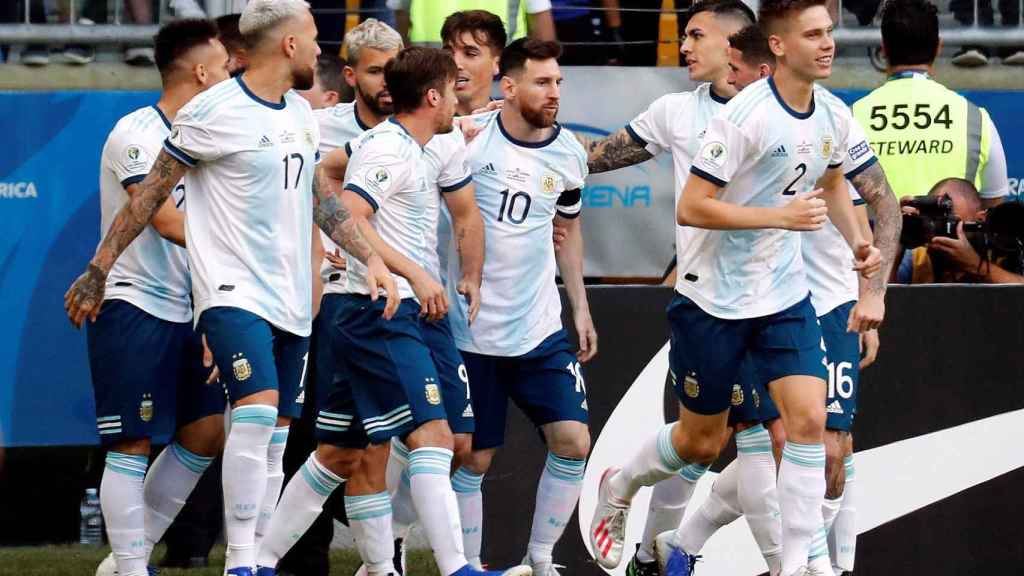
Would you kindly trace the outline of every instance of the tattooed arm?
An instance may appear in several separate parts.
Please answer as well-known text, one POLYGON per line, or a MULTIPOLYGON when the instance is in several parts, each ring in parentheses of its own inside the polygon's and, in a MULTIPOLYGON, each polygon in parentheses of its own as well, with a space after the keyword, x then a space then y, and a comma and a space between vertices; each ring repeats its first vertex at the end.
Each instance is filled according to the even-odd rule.
POLYGON ((876 162, 855 176, 851 181, 858 193, 875 214, 875 226, 873 232, 873 245, 879 250, 882 260, 880 272, 861 284, 860 299, 851 314, 848 326, 848 330, 861 332, 879 327, 884 315, 884 298, 887 280, 898 251, 902 220, 900 206, 887 180, 880 162, 876 162))
POLYGON ((442 194, 453 220, 452 228, 460 263, 462 277, 458 279, 457 292, 466 297, 468 308, 468 320, 471 324, 475 319, 480 306, 480 289, 485 250, 484 225, 475 197, 475 189, 471 183, 460 189, 442 194))
POLYGON ((75 327, 79 327, 86 318, 95 321, 103 301, 106 277, 119 256, 150 222, 169 196, 177 182, 183 177, 188 167, 161 149, 151 170, 115 217, 108 231, 84 273, 77 278, 64 296, 64 304, 70 320, 75 327))
POLYGON ((577 134, 576 136, 588 154, 588 169, 591 174, 605 172, 641 163, 653 157, 651 153, 647 151, 644 145, 632 137, 625 127, 600 140, 596 140, 583 137, 577 134))
POLYGON ((338 194, 331 191, 331 182, 324 170, 318 165, 314 173, 312 189, 314 197, 314 221, 331 239, 349 254, 365 264, 367 268, 367 280, 371 300, 376 300, 380 289, 386 291, 387 303, 383 315, 384 319, 390 319, 398 308, 400 300, 395 282, 388 268, 367 241, 351 216, 350 212, 343 204, 338 194))

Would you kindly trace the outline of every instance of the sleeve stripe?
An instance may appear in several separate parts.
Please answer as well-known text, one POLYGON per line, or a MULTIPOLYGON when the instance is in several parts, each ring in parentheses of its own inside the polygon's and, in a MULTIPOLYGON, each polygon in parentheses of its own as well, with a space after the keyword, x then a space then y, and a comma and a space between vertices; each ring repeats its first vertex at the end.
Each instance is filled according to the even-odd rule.
POLYGON ((576 189, 566 190, 561 193, 556 203, 557 206, 561 208, 572 209, 580 205, 582 196, 581 189, 577 188, 576 189))
POLYGON ((346 142, 344 146, 345 151, 347 156, 351 157, 352 153, 351 142, 346 142))
POLYGON ((472 174, 467 174, 465 178, 458 182, 454 184, 446 186, 439 186, 440 191, 443 193, 447 193, 451 192, 456 191, 466 186, 472 182, 472 174))
POLYGON ((725 188, 729 183, 713 175, 703 170, 696 166, 691 166, 691 173, 712 183, 719 187, 725 188))
POLYGON ((638 144, 645 147, 648 145, 648 142, 639 135, 630 124, 626 124, 625 129, 632 139, 638 144))
POLYGON ((872 156, 871 158, 853 169, 845 174, 846 180, 852 180, 861 173, 868 168, 874 165, 878 160, 877 156, 872 156))
POLYGON ((137 174, 124 179, 121 182, 122 187, 127 189, 127 187, 141 182, 146 178, 146 174, 137 174))
POLYGON ((315 154, 315 162, 316 164, 320 163, 321 159, 321 154, 319 150, 317 150, 315 154))
POLYGON ((352 182, 345 184, 344 189, 356 193, 369 203, 375 214, 379 209, 379 205, 375 199, 366 191, 362 188, 352 182))
POLYGON ((865 200, 861 198, 856 198, 858 199, 853 200, 853 205, 856 206, 861 206, 866 204, 865 200))
POLYGON ((164 149, 171 155, 184 164, 190 167, 196 166, 199 162, 199 160, 192 157, 172 144, 169 140, 165 139, 164 144, 164 149))
POLYGON ((556 211, 557 215, 565 219, 574 219, 578 218, 581 214, 581 210, 577 208, 575 212, 568 212, 563 210, 560 206, 556 211))
POLYGON ((842 162, 838 162, 838 163, 828 165, 828 169, 834 169, 838 168, 842 166, 842 162))

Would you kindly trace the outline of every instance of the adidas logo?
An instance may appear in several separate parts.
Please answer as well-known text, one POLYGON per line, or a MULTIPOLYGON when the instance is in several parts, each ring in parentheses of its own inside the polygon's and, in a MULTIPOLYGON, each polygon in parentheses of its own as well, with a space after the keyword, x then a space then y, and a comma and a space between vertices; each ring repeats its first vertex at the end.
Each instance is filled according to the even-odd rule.
POLYGON ((827 406, 827 413, 834 414, 845 414, 840 403, 837 399, 827 406))
POLYGON ((480 173, 496 175, 497 173, 496 169, 494 168, 493 163, 488 163, 480 169, 480 173))
POLYGON ((771 157, 774 158, 784 158, 788 157, 788 153, 787 153, 784 145, 780 145, 779 147, 772 152, 771 157))
POLYGON ((474 417, 474 413, 472 409, 472 405, 468 403, 462 415, 463 418, 472 418, 474 417))
POLYGON ((258 144, 260 148, 267 148, 273 146, 272 141, 264 134, 259 140, 258 144))

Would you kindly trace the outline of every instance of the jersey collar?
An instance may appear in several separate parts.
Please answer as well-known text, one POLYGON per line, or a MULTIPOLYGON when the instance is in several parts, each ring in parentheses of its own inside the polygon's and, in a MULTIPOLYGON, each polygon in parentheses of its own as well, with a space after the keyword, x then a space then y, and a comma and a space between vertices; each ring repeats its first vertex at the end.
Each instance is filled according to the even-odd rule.
POLYGON ((246 84, 243 79, 242 75, 239 75, 235 78, 238 83, 245 94, 258 103, 269 108, 276 110, 281 110, 285 108, 286 102, 284 95, 279 103, 270 102, 261 98, 253 93, 246 84))
POLYGON ((929 79, 930 77, 926 69, 921 69, 919 70, 904 70, 893 74, 888 77, 888 80, 895 80, 911 78, 918 78, 929 79))
POLYGON ((813 91, 810 105, 807 111, 802 113, 791 108, 784 100, 779 93, 773 77, 769 76, 767 80, 772 92, 780 106, 789 114, 795 118, 802 120, 810 118, 813 114, 815 110, 815 101, 813 91))
POLYGON ((354 103, 353 107, 353 114, 357 125, 362 131, 366 131, 371 129, 371 127, 365 124, 360 117, 358 113, 358 107, 354 103))
POLYGON ((528 142, 517 139, 508 133, 503 125, 500 112, 498 112, 496 120, 500 131, 507 140, 515 145, 527 148, 542 148, 552 143, 558 138, 561 128, 560 124, 554 123, 552 134, 544 140, 537 142, 528 142))
POLYGON ((712 100, 718 103, 722 104, 726 104, 730 99, 726 97, 722 96, 715 92, 713 86, 709 84, 709 94, 712 100))
POLYGON ((163 112, 155 103, 152 107, 156 112, 162 121, 169 130, 173 127, 171 123, 163 112))

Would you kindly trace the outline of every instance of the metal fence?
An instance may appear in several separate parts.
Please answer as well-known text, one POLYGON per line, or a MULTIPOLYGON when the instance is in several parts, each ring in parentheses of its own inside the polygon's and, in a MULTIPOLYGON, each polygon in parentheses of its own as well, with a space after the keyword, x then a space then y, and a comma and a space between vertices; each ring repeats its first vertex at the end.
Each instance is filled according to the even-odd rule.
MULTIPOLYGON (((0 44, 57 43, 96 44, 119 43, 149 43, 158 29, 157 25, 133 25, 126 19, 125 0, 108 0, 108 24, 85 25, 80 22, 79 11, 86 0, 59 0, 64 9, 59 19, 65 23, 32 23, 30 16, 30 2, 46 3, 48 0, 21 0, 24 8, 20 22, 0 23, 0 44)), ((941 2, 940 7, 943 38, 947 45, 1024 46, 1024 0, 1017 0, 1017 23, 996 27, 979 25, 978 15, 985 3, 1000 4, 1008 0, 973 0, 974 24, 969 26, 958 25, 950 15, 947 2, 941 2)), ((835 32, 836 41, 843 45, 860 46, 875 46, 880 44, 880 32, 876 25, 860 27, 847 16, 845 20, 841 17, 835 32)), ((210 17, 241 10, 246 0, 205 0, 205 10, 210 17)), ((369 15, 380 12, 380 8, 365 8, 359 9, 334 8, 314 10, 321 15, 336 15, 341 18, 354 13, 369 15)), ((684 13, 683 9, 671 10, 629 7, 629 0, 621 0, 621 12, 684 13)), ((160 0, 159 21, 171 17, 170 0, 160 0)), ((655 44, 661 42, 652 30, 652 40, 631 41, 631 44, 655 44)), ((607 8, 587 6, 562 6, 561 9, 585 8, 597 12, 608 10, 607 8)), ((841 15, 843 0, 838 0, 841 15)), ((13 2, 16 0, 0 0, 0 2, 13 2)), ((757 0, 747 0, 755 5, 757 0)))

